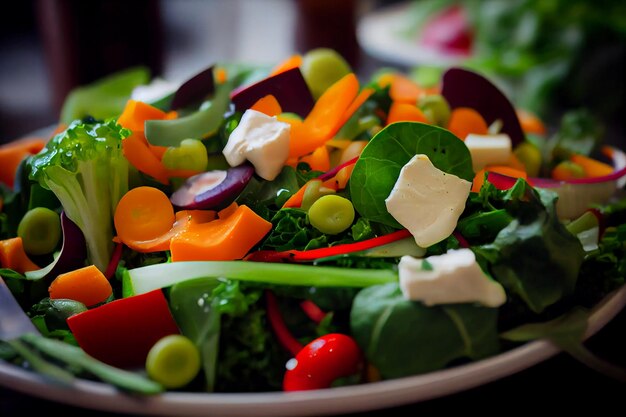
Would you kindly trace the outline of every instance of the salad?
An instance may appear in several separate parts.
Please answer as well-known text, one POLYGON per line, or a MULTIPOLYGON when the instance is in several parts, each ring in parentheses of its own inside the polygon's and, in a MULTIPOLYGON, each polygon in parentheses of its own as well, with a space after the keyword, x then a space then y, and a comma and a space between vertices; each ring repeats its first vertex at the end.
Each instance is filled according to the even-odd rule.
POLYGON ((559 126, 549 127, 530 111, 515 107, 489 79, 475 71, 450 67, 439 77, 417 80, 399 70, 386 69, 363 81, 334 50, 318 49, 289 57, 273 68, 218 63, 177 85, 151 76, 142 68, 132 68, 73 91, 66 100, 58 127, 45 137, 27 138, 0 147, 1 214, 0 275, 40 334, 29 333, 0 343, 0 359, 64 381, 79 377, 103 381, 124 390, 148 395, 165 391, 232 392, 299 391, 369 383, 431 372, 490 357, 535 339, 547 337, 569 352, 583 352, 582 339, 590 309, 625 282, 626 201, 622 197, 626 158, 620 150, 604 143, 602 125, 582 108, 566 113, 559 126))

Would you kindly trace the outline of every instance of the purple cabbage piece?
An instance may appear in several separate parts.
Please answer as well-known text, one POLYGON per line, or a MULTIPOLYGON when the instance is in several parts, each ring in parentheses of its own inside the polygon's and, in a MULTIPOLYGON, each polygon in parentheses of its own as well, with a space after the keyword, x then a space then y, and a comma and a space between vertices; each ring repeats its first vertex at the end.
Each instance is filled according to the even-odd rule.
POLYGON ((84 267, 87 256, 87 250, 86 241, 82 232, 79 227, 66 216, 65 212, 61 212, 60 218, 61 222, 63 240, 60 253, 50 264, 43 268, 35 271, 26 272, 25 275, 28 279, 33 280, 45 279, 50 281, 60 274, 84 267))
POLYGON ((170 199, 171 203, 179 209, 206 209, 219 210, 228 206, 239 196, 254 174, 254 168, 248 163, 225 170, 220 170, 208 171, 194 176, 187 179, 184 184, 171 195, 170 199))
POLYGON ((480 74, 461 68, 450 68, 444 73, 442 81, 442 95, 448 102, 451 109, 462 107, 469 107, 479 112, 489 125, 499 119, 502 123, 501 132, 509 135, 514 146, 524 140, 525 136, 513 105, 503 93, 491 82, 480 74))
POLYGON ((313 97, 299 68, 294 68, 278 74, 264 79, 251 85, 235 90, 231 93, 231 100, 234 104, 237 111, 244 111, 250 108, 260 99, 268 95, 273 95, 281 106, 283 112, 288 112, 295 113, 303 118, 307 116, 315 104, 313 97))
POLYGON ((170 106, 171 110, 176 110, 199 101, 205 97, 213 93, 215 88, 214 77, 213 75, 214 65, 197 74, 183 83, 177 90, 175 93, 170 106))

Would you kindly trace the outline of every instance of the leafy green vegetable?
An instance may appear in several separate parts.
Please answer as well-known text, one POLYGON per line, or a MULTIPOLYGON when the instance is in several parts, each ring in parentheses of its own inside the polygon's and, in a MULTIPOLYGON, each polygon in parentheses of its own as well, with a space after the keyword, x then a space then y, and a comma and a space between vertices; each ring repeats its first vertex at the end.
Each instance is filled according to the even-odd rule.
POLYGON ((505 209, 513 216, 513 220, 505 227, 499 231, 494 242, 473 248, 477 254, 485 260, 493 277, 504 285, 507 290, 521 297, 532 311, 540 313, 547 307, 572 294, 575 288, 579 272, 585 253, 579 240, 566 229, 555 214, 557 195, 551 191, 533 189, 525 180, 519 179, 511 190, 500 192, 499 197, 504 204, 505 209))
POLYGON ((106 119, 118 116, 123 110, 134 88, 149 82, 150 74, 148 69, 144 67, 134 67, 112 74, 91 84, 79 87, 71 91, 64 103, 61 113, 61 122, 67 124, 77 119, 81 119, 87 116, 91 116, 97 119, 106 119))
POLYGON ((106 268, 112 253, 112 224, 113 214, 119 200, 128 190, 128 162, 122 153, 121 141, 131 133, 113 121, 101 122, 89 122, 75 121, 63 132, 55 136, 40 153, 30 158, 29 163, 31 169, 30 178, 54 193, 61 203, 66 214, 82 231, 87 242, 89 260, 103 272, 106 268))
POLYGON ((438 169, 469 181, 473 180, 474 175, 469 151, 462 141, 447 130, 421 123, 411 122, 398 122, 388 126, 375 135, 365 148, 355 165, 350 181, 350 194, 356 211, 366 219, 382 223, 391 227, 401 228, 398 222, 387 212, 385 201, 393 189, 402 168, 416 154, 425 154, 438 169))
POLYGON ((443 368, 455 361, 465 359, 480 359, 499 352, 499 343, 496 328, 498 310, 468 304, 446 305, 427 307, 421 303, 405 299, 397 283, 368 287, 360 291, 355 298, 351 313, 351 324, 354 337, 362 348, 367 358, 378 370, 384 379, 395 378, 423 373, 443 368))

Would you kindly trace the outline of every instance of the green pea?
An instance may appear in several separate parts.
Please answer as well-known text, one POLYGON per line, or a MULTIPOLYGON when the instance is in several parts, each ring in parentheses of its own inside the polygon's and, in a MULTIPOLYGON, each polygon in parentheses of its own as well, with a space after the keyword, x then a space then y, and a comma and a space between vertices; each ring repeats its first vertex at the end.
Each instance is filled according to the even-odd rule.
POLYGON ((44 207, 37 207, 28 211, 19 223, 17 231, 17 235, 22 238, 23 246, 26 253, 32 255, 45 255, 53 252, 57 246, 61 237, 62 233, 59 214, 54 211, 44 207))
POLYGON ((514 154, 520 161, 524 165, 529 177, 535 177, 539 175, 541 168, 542 161, 542 157, 540 149, 536 146, 529 142, 526 141, 519 144, 514 150, 514 154))
POLYGON ((303 57, 302 64, 300 68, 304 78, 313 96, 316 100, 334 83, 352 71, 349 64, 339 53, 332 49, 328 48, 317 48, 309 51, 303 57))
POLYGON ((198 373, 201 367, 201 361, 198 349, 190 339, 182 335, 170 335, 162 338, 150 349, 146 359, 146 370, 149 377, 153 380, 160 383, 167 388, 174 389, 182 387, 190 383, 198 373))
POLYGON ((311 225, 323 233, 328 234, 338 234, 349 228, 354 220, 355 216, 355 211, 351 201, 338 195, 331 194, 320 197, 312 204, 308 212, 309 220, 311 225))
POLYGON ((422 97, 417 105, 424 113, 430 122, 441 127, 447 127, 451 112, 448 102, 443 96, 434 94, 422 97))
POLYGON ((207 151, 204 145, 200 140, 194 139, 185 139, 180 142, 180 146, 176 147, 169 147, 163 155, 162 162, 164 166, 170 169, 175 169, 201 171, 205 171, 208 164, 208 158, 207 151))

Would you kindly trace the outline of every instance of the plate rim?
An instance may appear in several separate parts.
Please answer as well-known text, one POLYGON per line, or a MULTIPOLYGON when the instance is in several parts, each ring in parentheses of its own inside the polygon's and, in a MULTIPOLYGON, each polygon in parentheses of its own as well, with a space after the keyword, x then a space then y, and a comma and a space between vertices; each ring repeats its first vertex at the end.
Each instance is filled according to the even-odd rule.
MULTIPOLYGON (((140 415, 160 415, 199 416, 214 413, 225 416, 287 416, 324 415, 370 411, 429 400, 467 390, 514 374, 537 364, 562 351, 546 339, 526 343, 521 346, 485 359, 425 374, 364 384, 311 391, 291 392, 236 393, 212 393, 168 392, 151 397, 139 397, 125 394, 104 383, 79 379, 70 386, 53 385, 43 376, 0 360, 0 385, 36 397, 78 407, 109 412, 122 412, 140 415)), ((594 335, 618 314, 626 305, 626 283, 604 297, 592 311, 585 339, 594 335)))

